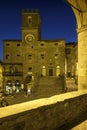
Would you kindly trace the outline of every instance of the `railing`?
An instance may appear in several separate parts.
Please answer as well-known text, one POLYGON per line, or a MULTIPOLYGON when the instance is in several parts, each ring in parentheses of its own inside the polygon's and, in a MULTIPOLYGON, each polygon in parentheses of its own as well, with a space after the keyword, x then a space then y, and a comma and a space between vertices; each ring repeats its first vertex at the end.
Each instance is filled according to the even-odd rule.
POLYGON ((59 95, 57 95, 47 98, 40 99, 34 100, 27 102, 22 103, 0 108, 0 130, 25 130, 58 130, 64 130, 62 129, 70 130, 77 124, 78 124, 82 121, 87 119, 87 91, 85 90, 86 91, 71 92, 59 95), (84 116, 85 118, 82 117, 84 116))
POLYGON ((3 76, 23 76, 23 72, 3 72, 3 76))

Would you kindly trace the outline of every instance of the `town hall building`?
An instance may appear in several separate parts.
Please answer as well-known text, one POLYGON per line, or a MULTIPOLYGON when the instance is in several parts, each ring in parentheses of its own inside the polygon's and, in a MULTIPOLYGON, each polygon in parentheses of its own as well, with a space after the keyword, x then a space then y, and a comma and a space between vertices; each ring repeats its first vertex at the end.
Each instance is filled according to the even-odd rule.
MULTIPOLYGON (((3 50, 4 48, 3 55, 3 82, 5 87, 8 82, 20 83, 24 83, 24 84, 28 83, 30 79, 36 80, 37 82, 37 79, 43 76, 48 76, 53 77, 51 76, 57 77, 64 74, 68 75, 68 76, 73 74, 74 77, 75 73, 76 56, 75 58, 75 62, 73 58, 73 68, 71 65, 70 67, 70 59, 71 61, 69 54, 68 54, 71 47, 70 47, 65 43, 65 39, 51 40, 42 40, 41 37, 41 19, 38 10, 22 10, 22 25, 21 29, 22 33, 22 39, 20 40, 4 40, 3 43, 3 50), (69 60, 66 59, 68 58, 69 60)), ((72 52, 74 53, 76 50, 76 45, 73 47, 75 51, 72 52)), ((72 53, 72 58, 73 56, 73 54, 72 53)))

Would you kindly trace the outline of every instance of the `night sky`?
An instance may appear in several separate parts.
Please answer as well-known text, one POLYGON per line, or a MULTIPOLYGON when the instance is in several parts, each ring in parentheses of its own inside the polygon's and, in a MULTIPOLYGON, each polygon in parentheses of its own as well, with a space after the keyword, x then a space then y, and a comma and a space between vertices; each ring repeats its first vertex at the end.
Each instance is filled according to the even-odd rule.
POLYGON ((41 15, 42 27, 42 31, 41 36, 43 40, 48 39, 65 39, 66 41, 66 43, 71 42, 75 42, 77 41, 76 26, 76 20, 73 12, 69 5, 63 0, 13 0, 1 0, 0 3, 0 60, 3 60, 3 40, 21 40, 21 29, 22 19, 21 15, 22 9, 39 9, 40 15, 41 15))

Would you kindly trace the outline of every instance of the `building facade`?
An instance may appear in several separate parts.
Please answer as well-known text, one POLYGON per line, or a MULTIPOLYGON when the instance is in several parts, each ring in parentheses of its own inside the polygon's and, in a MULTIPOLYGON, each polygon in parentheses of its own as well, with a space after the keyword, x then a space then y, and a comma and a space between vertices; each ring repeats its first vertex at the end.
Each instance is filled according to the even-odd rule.
POLYGON ((65 58, 66 56, 65 61, 65 73, 66 77, 76 77, 78 74, 78 44, 74 42, 75 43, 71 42, 73 43, 67 43, 65 49, 65 56, 66 54, 65 58))
POLYGON ((19 83, 19 84, 23 83, 25 84, 29 82, 29 79, 32 79, 37 80, 38 76, 39 78, 42 76, 56 76, 63 75, 65 72, 65 41, 64 39, 52 40, 41 40, 41 20, 39 12, 36 10, 34 11, 30 10, 23 10, 22 13, 22 39, 20 40, 4 40, 3 43, 4 52, 3 55, 3 82, 5 87, 6 85, 6 84, 10 82, 10 84, 14 82, 15 83, 19 83))
POLYGON ((2 91, 3 81, 3 64, 0 60, 0 93, 2 91))

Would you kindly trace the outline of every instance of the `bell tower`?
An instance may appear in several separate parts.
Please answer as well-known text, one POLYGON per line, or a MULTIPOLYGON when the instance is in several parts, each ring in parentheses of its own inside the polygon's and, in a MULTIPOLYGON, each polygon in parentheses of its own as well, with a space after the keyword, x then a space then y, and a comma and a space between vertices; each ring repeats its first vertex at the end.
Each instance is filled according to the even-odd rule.
POLYGON ((38 10, 22 10, 22 41, 23 43, 27 42, 31 42, 32 40, 36 41, 41 39, 41 22, 40 15, 38 10))

